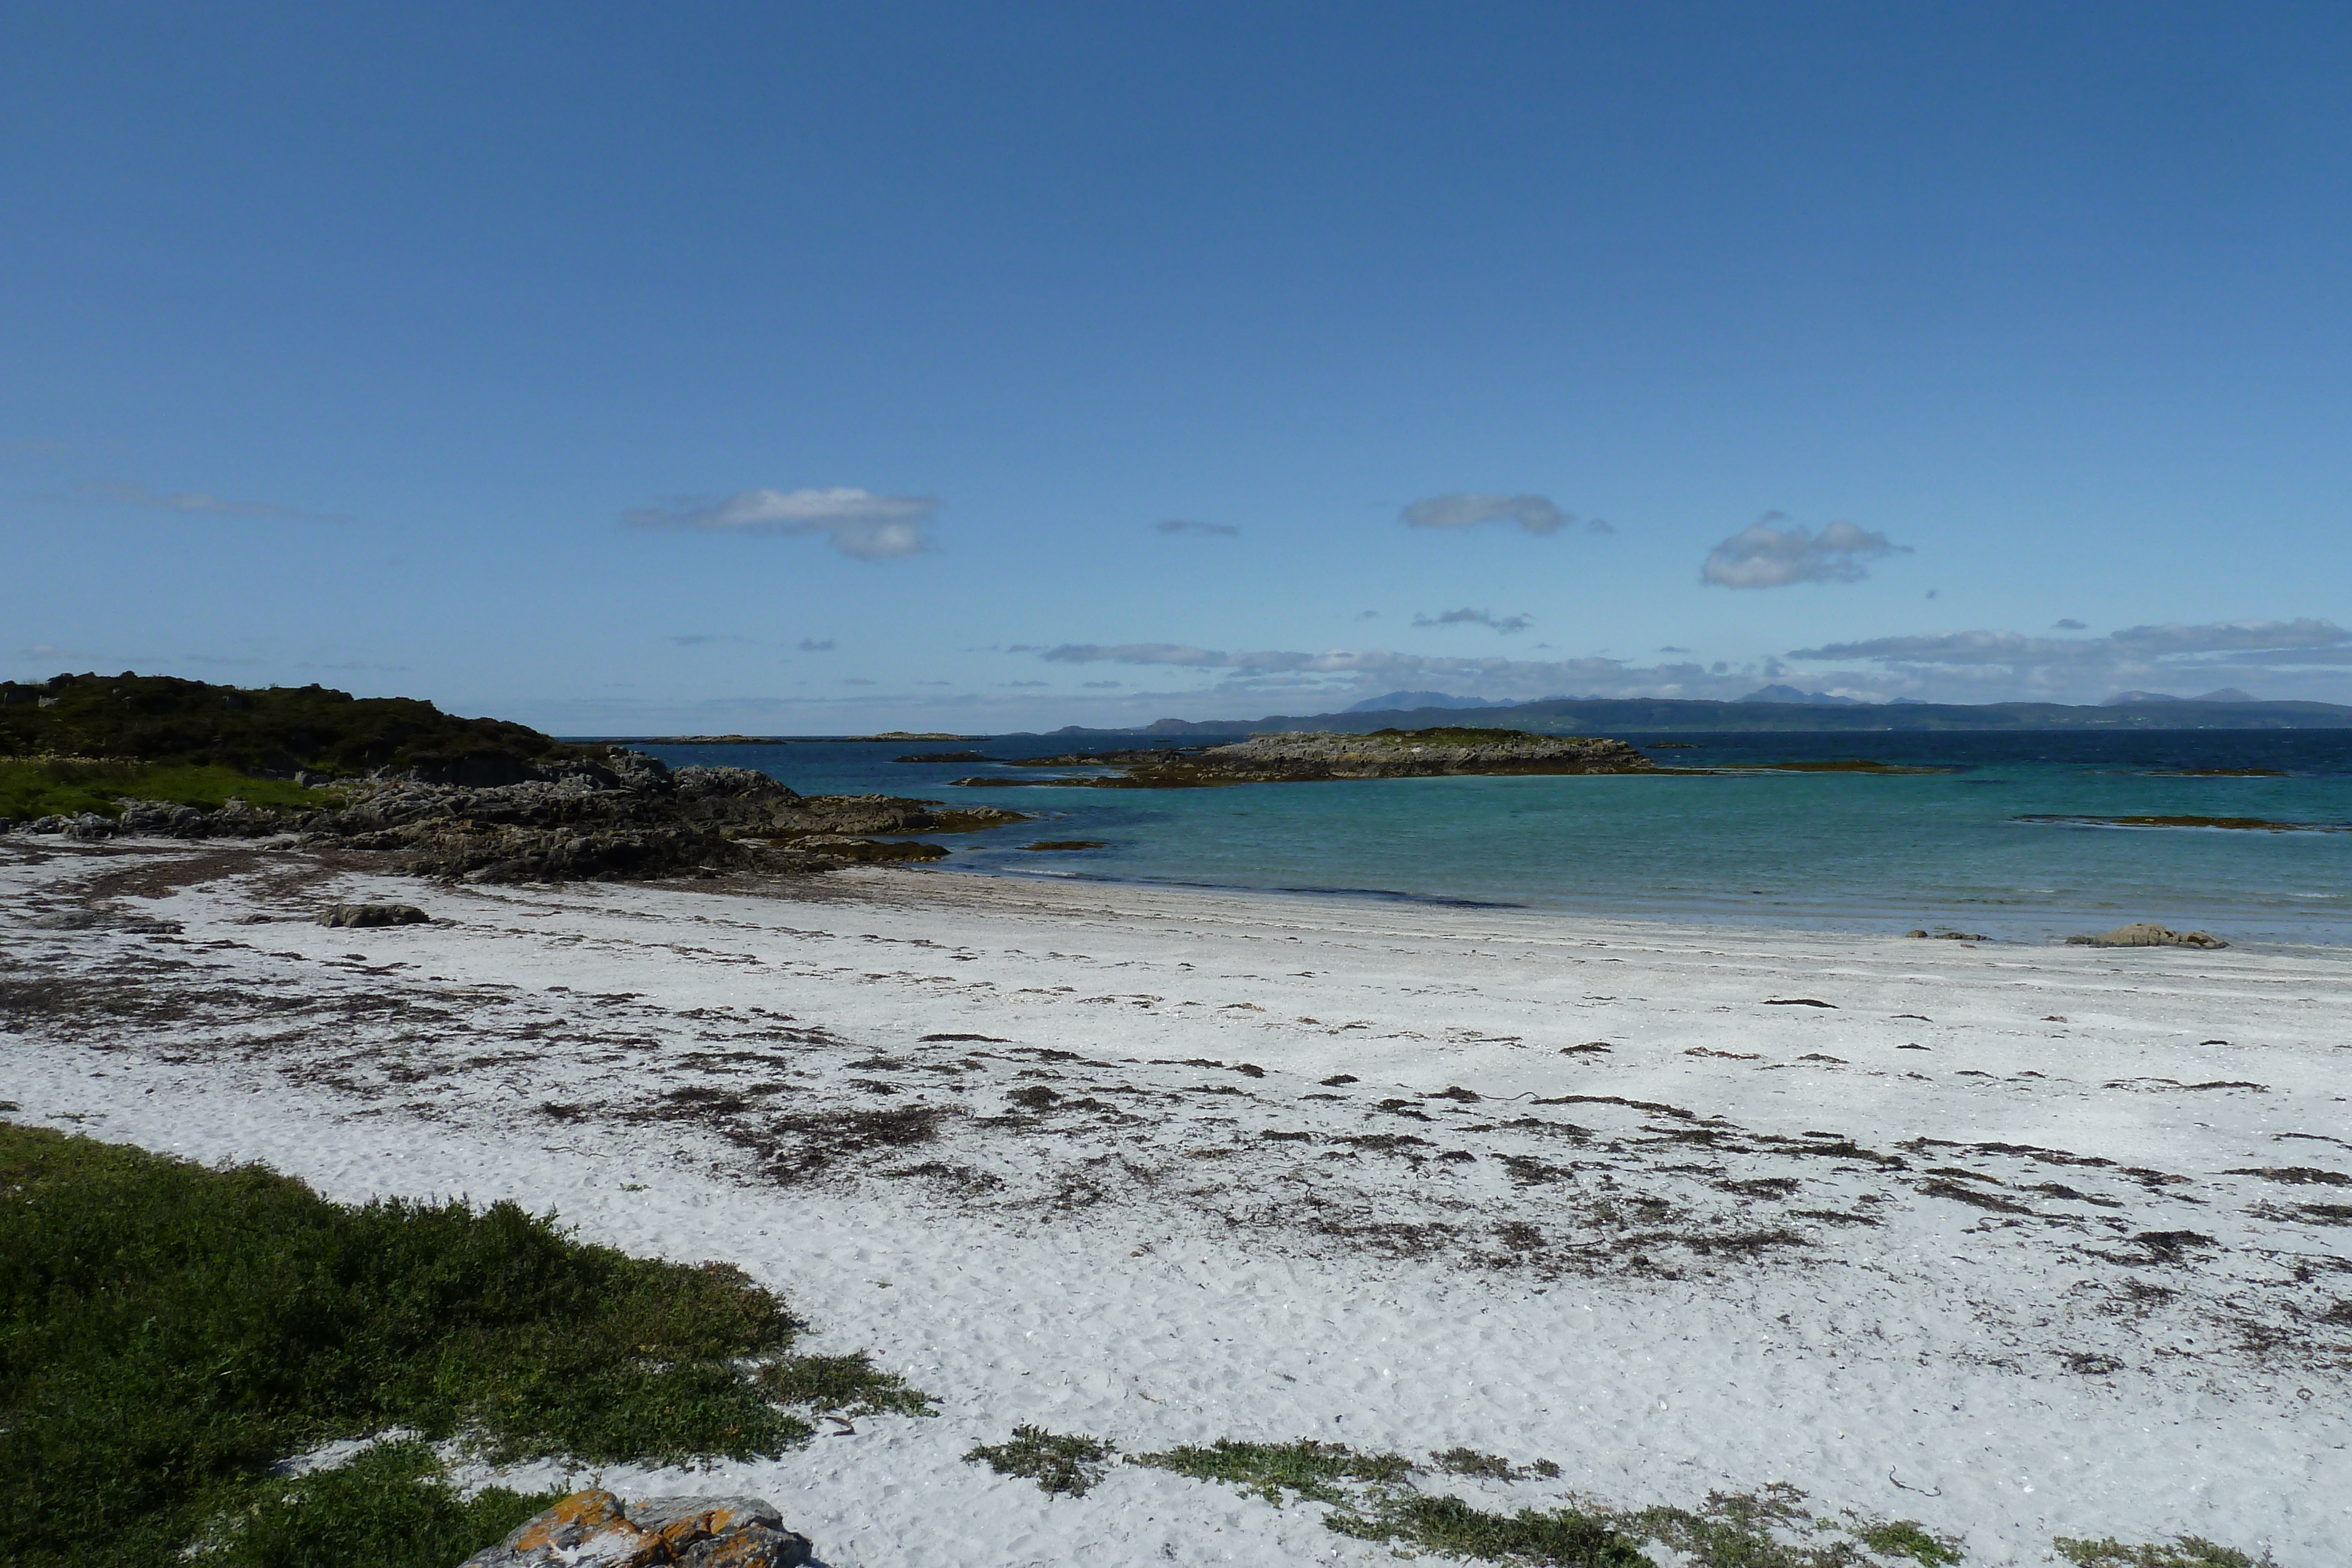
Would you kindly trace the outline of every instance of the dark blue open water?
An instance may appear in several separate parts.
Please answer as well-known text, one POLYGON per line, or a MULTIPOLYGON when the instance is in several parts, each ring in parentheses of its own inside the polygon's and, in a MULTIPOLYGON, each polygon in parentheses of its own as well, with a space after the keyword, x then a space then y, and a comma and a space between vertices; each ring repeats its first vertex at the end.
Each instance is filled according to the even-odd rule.
POLYGON ((1654 751, 1662 764, 1711 766, 1853 758, 1952 768, 1932 775, 1754 774, 1719 777, 1476 778, 1244 786, 1200 790, 1114 791, 1006 787, 943 789, 950 778, 1025 772, 968 763, 897 763, 898 755, 970 749, 1010 758, 1137 745, 1134 736, 1017 737, 955 743, 813 741, 755 747, 651 747, 664 760, 755 767, 809 794, 879 792, 1006 805, 1046 819, 987 834, 950 836, 952 870, 1502 904, 1599 914, 1884 931, 1948 927, 2038 940, 2144 918, 2245 940, 2352 943, 2352 832, 2110 828, 2019 821, 2031 816, 2180 815, 2248 817, 2352 828, 2352 731, 2203 731, 2154 733, 1708 735, 1628 737, 1640 744, 1683 739, 1692 748, 1654 751), (1041 839, 1102 839, 1102 850, 1033 853, 1019 847, 1041 839), (2277 768, 2273 778, 2166 777, 2198 768, 2277 768))

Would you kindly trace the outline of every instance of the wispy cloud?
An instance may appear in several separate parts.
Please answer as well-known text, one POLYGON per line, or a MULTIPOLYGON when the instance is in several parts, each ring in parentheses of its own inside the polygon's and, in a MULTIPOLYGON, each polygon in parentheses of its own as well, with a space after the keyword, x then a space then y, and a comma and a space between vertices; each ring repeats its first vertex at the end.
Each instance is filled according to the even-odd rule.
POLYGON ((2309 617, 2292 620, 2147 624, 2096 637, 2049 637, 1991 630, 1882 637, 1791 651, 1786 657, 1818 663, 1872 663, 1918 685, 1954 685, 2055 700, 2089 700, 2120 686, 2142 688, 2169 685, 2208 685, 2225 673, 2242 675, 2249 668, 2284 671, 2352 664, 2352 632, 2326 621, 2309 617))
POLYGON ((206 515, 258 520, 349 524, 356 520, 346 514, 316 512, 269 503, 228 499, 203 492, 159 492, 137 484, 123 482, 96 482, 77 486, 76 495, 79 499, 141 507, 189 515, 206 515))
POLYGON ((836 644, 833 639, 803 639, 798 644, 799 651, 808 653, 834 651, 836 644))
POLYGON ((1050 663, 1114 664, 1221 672, 1224 678, 1215 691, 1256 694, 1265 700, 1327 701, 1390 690, 1407 680, 1439 679, 1479 695, 1527 699, 1549 695, 1737 696, 1755 686, 1759 668, 1751 664, 1736 671, 1720 663, 1711 668, 1692 663, 1644 667, 1602 657, 1540 661, 1429 655, 1376 649, 1315 652, 1281 650, 1224 651, 1172 643, 1064 644, 1039 654, 1050 663))
POLYGON ((2066 631, 2081 631, 2087 630, 2086 623, 2070 617, 2062 619, 2053 623, 2053 630, 2066 631))
POLYGON ((1192 534, 1230 538, 1238 536, 1241 530, 1237 526, 1228 524, 1181 519, 1165 519, 1151 525, 1155 530, 1166 534, 1192 534))
POLYGON ((1412 623, 1415 628, 1464 624, 1482 625, 1504 635, 1522 632, 1533 623, 1531 617, 1524 614, 1499 616, 1487 610, 1463 608, 1445 612, 1434 616, 1417 614, 1412 623))
POLYGON ((693 647, 729 643, 738 643, 751 642, 751 638, 735 634, 698 633, 692 634, 671 635, 667 640, 674 644, 683 647, 693 647))
POLYGON ((1464 528, 1491 522, 1514 523, 1530 534, 1548 536, 1573 527, 1584 531, 1605 534, 1614 531, 1609 524, 1598 518, 1580 520, 1543 496, 1454 492, 1417 499, 1402 508, 1400 519, 1410 527, 1445 529, 1464 528))
POLYGON ((922 528, 939 509, 936 497, 881 495, 856 487, 750 490, 719 500, 677 499, 666 507, 635 507, 622 514, 625 524, 642 528, 778 535, 822 535, 839 551, 865 559, 904 558, 930 548, 922 528))
POLYGON ((1892 544, 1883 534, 1864 530, 1847 521, 1831 521, 1816 536, 1799 524, 1779 528, 1771 525, 1787 521, 1784 514, 1773 511, 1762 520, 1718 544, 1707 556, 1701 570, 1703 582, 1738 589, 1765 589, 1808 581, 1856 581, 1868 576, 1866 562, 1893 553, 1910 553, 1908 548, 1892 544))

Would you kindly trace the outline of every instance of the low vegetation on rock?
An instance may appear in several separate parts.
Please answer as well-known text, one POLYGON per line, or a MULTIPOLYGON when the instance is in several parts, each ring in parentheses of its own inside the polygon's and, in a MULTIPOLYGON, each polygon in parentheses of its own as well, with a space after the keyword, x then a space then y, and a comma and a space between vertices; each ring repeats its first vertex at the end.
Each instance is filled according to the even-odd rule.
POLYGON ((1213 747, 1132 749, 1023 759, 1014 766, 1032 768, 1116 768, 1119 772, 1047 779, 971 778, 951 781, 961 786, 1021 782, 1109 789, 1195 788, 1249 783, 1478 775, 1653 773, 1661 770, 1640 750, 1622 741, 1595 737, 1543 736, 1517 730, 1447 727, 1409 731, 1272 734, 1213 747))

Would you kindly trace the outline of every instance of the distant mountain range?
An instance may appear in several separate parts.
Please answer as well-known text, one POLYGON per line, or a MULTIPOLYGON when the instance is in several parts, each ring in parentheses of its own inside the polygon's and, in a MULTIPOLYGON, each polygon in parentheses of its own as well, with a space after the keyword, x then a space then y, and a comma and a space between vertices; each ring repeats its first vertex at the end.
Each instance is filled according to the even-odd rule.
POLYGON ((1516 706, 1508 700, 1458 696, 1438 692, 1395 692, 1360 701, 1341 711, 1348 713, 1409 711, 1427 708, 1470 709, 1516 706))
POLYGON ((2232 688, 2188 698, 2131 691, 2097 706, 2018 702, 1975 705, 1938 704, 1905 700, 1875 705, 1781 686, 1769 686, 1736 701, 1685 699, 1554 697, 1517 704, 1486 704, 1437 693, 1398 693, 1372 701, 1415 704, 1375 708, 1360 704, 1343 712, 1209 721, 1167 719, 1118 733, 1201 735, 1322 730, 1357 732, 1460 724, 1465 707, 1477 707, 1476 725, 1551 734, 1611 735, 1687 731, 1852 731, 2352 728, 2352 706, 2317 702, 2256 700, 2232 688))

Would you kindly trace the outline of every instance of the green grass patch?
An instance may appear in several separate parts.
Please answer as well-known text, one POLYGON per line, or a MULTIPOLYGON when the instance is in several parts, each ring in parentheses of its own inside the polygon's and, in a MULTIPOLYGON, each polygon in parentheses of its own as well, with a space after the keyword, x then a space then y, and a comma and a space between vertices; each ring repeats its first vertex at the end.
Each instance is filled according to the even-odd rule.
POLYGON ((1414 1468, 1402 1455, 1360 1453, 1342 1445, 1307 1440, 1286 1444, 1241 1443, 1221 1438, 1209 1448, 1184 1446, 1167 1452, 1132 1456, 1132 1462, 1192 1477, 1235 1485, 1279 1504, 1286 1494, 1337 1504, 1348 1502, 1350 1495, 1342 1482, 1402 1482, 1414 1468))
POLYGON ((331 791, 306 788, 289 781, 254 778, 226 767, 75 758, 0 758, 0 816, 24 821, 49 815, 93 812, 110 818, 119 816, 121 798, 157 800, 213 810, 237 797, 254 807, 301 811, 331 808, 337 802, 331 791))
POLYGON ((977 1446, 964 1456, 966 1462, 983 1462, 1000 1475, 1034 1479, 1045 1493, 1082 1496, 1101 1479, 1116 1451, 1108 1445, 1083 1436, 1055 1434, 1034 1426, 1018 1425, 1006 1444, 977 1446))
POLYGON ((1343 1535, 1397 1543, 1457 1557, 1543 1564, 1549 1568, 1655 1568, 1655 1563, 1603 1515, 1567 1508, 1547 1511, 1521 1510, 1507 1515, 1476 1509, 1455 1497, 1397 1494, 1375 1497, 1366 1511, 1338 1511, 1326 1517, 1326 1526, 1343 1535))
MULTIPOLYGON (((170 1561, 209 1518, 271 1518, 270 1465, 323 1442, 405 1427, 430 1440, 457 1436, 494 1462, 559 1454, 590 1463, 770 1455, 805 1440, 811 1429, 741 1368, 787 1352, 798 1325, 781 1301, 730 1267, 651 1261, 582 1242, 513 1205, 331 1204, 298 1182, 257 1166, 217 1170, 43 1130, 0 1127, 0 1515, 11 1519, 10 1561, 32 1566, 170 1561)), ((884 1377, 835 1365, 807 1382, 828 1397, 884 1377)), ((344 1481, 304 1481, 325 1497, 396 1462, 386 1457, 344 1481)), ((446 1567, 460 1552, 425 1558, 346 1558, 446 1567)))
POLYGON ((2177 1537, 2170 1542, 2128 1544, 2115 1539, 2088 1540, 2061 1537, 2053 1542, 2059 1554, 2078 1568, 2265 1568, 2273 1562, 2269 1552, 2255 1560, 2244 1552, 2194 1535, 2177 1537))
MULTIPOLYGON (((1714 1494, 1696 1511, 1662 1506, 1631 1511, 1590 1506, 1489 1511, 1451 1495, 1430 1495, 1412 1487, 1412 1477, 1432 1472, 1507 1482, 1557 1479, 1560 1468, 1547 1459, 1522 1466, 1499 1456, 1463 1447, 1432 1453, 1425 1468, 1392 1453, 1365 1454, 1331 1442, 1259 1443, 1220 1442, 1130 1457, 1129 1461, 1235 1486, 1278 1504, 1302 1499, 1330 1506, 1323 1523, 1337 1533, 1449 1556, 1566 1568, 1655 1568, 1642 1548, 1651 1541, 1674 1551, 1686 1568, 1948 1568, 1963 1561, 1958 1540, 1933 1535, 1914 1521, 1815 1518, 1804 1506, 1805 1493, 1783 1484, 1758 1494, 1714 1494)), ((2153 1568, 2209 1568, 2187 1560, 2153 1568)), ((2242 1568, 2217 1561, 2210 1568, 2242 1568)))
POLYGON ((565 1495, 559 1491, 526 1495, 496 1487, 467 1498, 451 1487, 432 1446, 415 1440, 380 1444, 341 1467, 257 1489, 242 1511, 214 1519, 194 1561, 205 1568, 350 1568, 355 1564, 425 1564, 447 1568, 498 1541, 565 1495))
POLYGON ((877 1370, 865 1352, 840 1355, 787 1355, 766 1364, 756 1375, 757 1385, 770 1399, 823 1413, 847 1416, 894 1414, 926 1416, 936 1413, 933 1398, 907 1385, 899 1376, 877 1370))

